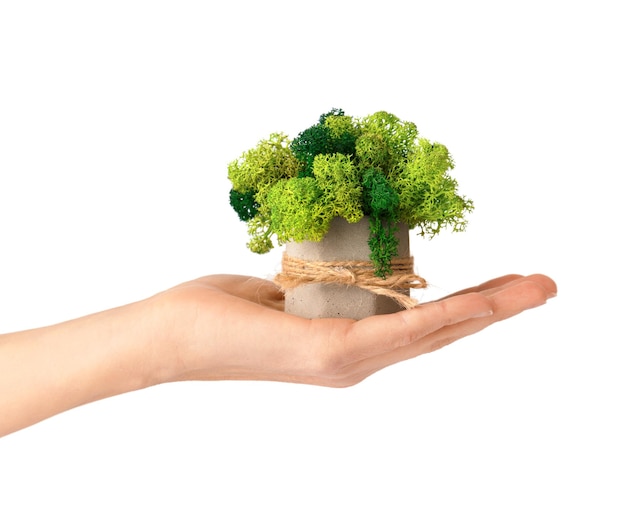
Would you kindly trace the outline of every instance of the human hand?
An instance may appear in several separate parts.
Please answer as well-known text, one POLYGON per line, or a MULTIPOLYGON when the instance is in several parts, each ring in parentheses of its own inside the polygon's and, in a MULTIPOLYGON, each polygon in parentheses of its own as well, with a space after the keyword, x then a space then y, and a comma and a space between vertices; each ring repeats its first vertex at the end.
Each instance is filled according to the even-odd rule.
POLYGON ((390 365, 435 350, 502 320, 544 303, 556 293, 556 284, 546 276, 506 276, 463 291, 441 300, 396 313, 369 317, 359 321, 347 319, 305 319, 284 313, 282 292, 270 281, 243 276, 215 275, 188 282, 144 300, 48 327, 0 335, 0 436, 7 434, 79 405, 157 384, 182 380, 220 380, 228 379, 284 381, 336 387, 349 386, 390 365))
POLYGON ((359 321, 347 319, 305 319, 283 313, 283 294, 269 281, 245 276, 213 275, 185 283, 155 296, 152 300, 162 321, 158 341, 171 353, 158 357, 166 363, 158 367, 161 381, 237 379, 293 382, 336 387, 352 386, 385 367, 438 349, 528 309, 544 304, 547 299, 556 295, 556 284, 545 275, 520 276, 514 275, 505 276, 459 292, 438 301, 421 304, 416 308, 387 315, 372 316, 359 321))

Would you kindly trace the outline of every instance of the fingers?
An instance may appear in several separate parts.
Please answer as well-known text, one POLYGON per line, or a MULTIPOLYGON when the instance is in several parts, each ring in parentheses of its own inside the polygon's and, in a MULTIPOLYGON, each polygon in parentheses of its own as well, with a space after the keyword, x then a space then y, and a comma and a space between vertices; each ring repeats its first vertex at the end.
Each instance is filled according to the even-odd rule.
POLYGON ((414 343, 420 339, 434 334, 442 329, 456 333, 461 332, 460 327, 454 328, 455 325, 469 323, 474 327, 483 327, 490 323, 510 317, 524 310, 543 304, 551 296, 556 295, 556 285, 551 279, 541 275, 534 275, 526 277, 511 275, 492 280, 467 291, 458 293, 441 300, 424 304, 413 309, 393 314, 369 317, 354 324, 346 347, 355 349, 355 357, 364 358, 382 354, 414 343))
POLYGON ((515 315, 525 310, 533 308, 544 304, 549 299, 557 295, 557 285, 548 277, 541 275, 533 275, 521 279, 488 293, 489 298, 493 302, 494 310, 494 316, 496 320, 502 320, 515 315))
POLYGON ((534 275, 527 276, 526 280, 534 282, 540 285, 545 290, 548 299, 556 296, 558 292, 558 287, 554 280, 545 275, 541 274, 532 274, 534 275))
POLYGON ((527 280, 534 281, 545 289, 548 294, 556 295, 557 291, 557 287, 554 281, 550 278, 542 274, 536 274, 524 277, 520 275, 512 274, 493 279, 474 287, 468 288, 449 295, 448 297, 473 292, 481 292, 485 294, 492 293, 498 291, 507 286, 514 285, 523 280, 527 280))
POLYGON ((476 333, 495 323, 512 317, 525 311, 545 304, 548 299, 556 295, 556 287, 551 280, 547 281, 540 277, 531 276, 526 278, 520 278, 513 282, 509 282, 499 289, 491 289, 487 291, 488 297, 491 302, 494 312, 491 317, 473 320, 442 328, 424 339, 423 344, 426 352, 432 352, 450 344, 459 339, 476 333))
POLYGON ((493 316, 460 323, 455 326, 442 328, 431 335, 423 341, 426 351, 431 352, 449 344, 461 338, 475 333, 498 321, 510 318, 524 311, 541 305, 556 294, 556 286, 552 280, 542 275, 534 275, 526 277, 521 277, 505 282, 501 287, 490 287, 480 292, 492 302, 493 316))
POLYGON ((353 326, 346 342, 346 348, 351 349, 354 361, 383 354, 406 346, 444 327, 449 326, 475 318, 493 315, 492 303, 489 299, 480 293, 470 293, 455 296, 439 301, 424 304, 412 309, 388 315, 382 315, 370 317, 357 322, 353 326))
POLYGON ((375 372, 388 366, 441 348, 485 328, 494 323, 514 316, 524 311, 544 304, 546 300, 556 294, 556 286, 552 280, 541 274, 527 277, 509 276, 475 287, 479 291, 471 293, 461 293, 436 302, 425 304, 413 309, 389 315, 371 317, 354 323, 343 346, 344 350, 341 354, 344 360, 353 359, 352 363, 345 364, 341 372, 336 373, 333 383, 338 386, 347 386, 358 382, 375 372))
POLYGON ((443 298, 446 298, 452 296, 459 295, 467 293, 482 292, 487 291, 491 289, 497 289, 507 284, 514 282, 519 279, 523 277, 523 276, 515 274, 511 274, 495 278, 490 280, 473 287, 468 288, 455 292, 443 298))

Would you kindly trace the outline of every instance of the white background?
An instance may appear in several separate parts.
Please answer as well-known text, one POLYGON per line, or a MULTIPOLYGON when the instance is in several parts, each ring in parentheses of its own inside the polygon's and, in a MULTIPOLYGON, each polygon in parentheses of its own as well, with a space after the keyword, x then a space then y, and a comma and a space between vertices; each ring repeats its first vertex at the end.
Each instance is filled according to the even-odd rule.
POLYGON ((228 271, 270 277, 279 269, 280 248, 263 257, 246 251, 246 229, 229 207, 226 165, 271 132, 282 131, 293 137, 334 106, 360 117, 382 109, 416 123, 422 136, 446 144, 456 160, 455 178, 477 207, 466 234, 444 234, 432 241, 412 239, 418 270, 433 286, 426 299, 508 273, 546 272, 560 284, 558 299, 432 354, 390 368, 347 390, 252 382, 181 383, 128 394, 75 409, 0 440, 0 508, 63 507, 262 507, 283 508, 396 507, 624 507, 626 503, 623 325, 623 187, 625 130, 623 24, 617 1, 388 1, 383 2, 183 1, 32 2, 0 1, 0 332, 45 325, 133 301, 200 275, 228 271))

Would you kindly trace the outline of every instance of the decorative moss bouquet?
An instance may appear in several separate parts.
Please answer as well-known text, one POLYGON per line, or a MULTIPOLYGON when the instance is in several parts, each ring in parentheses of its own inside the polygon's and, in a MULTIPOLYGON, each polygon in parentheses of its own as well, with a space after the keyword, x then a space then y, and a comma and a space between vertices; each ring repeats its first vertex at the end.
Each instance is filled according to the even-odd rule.
POLYGON ((457 182, 448 174, 455 166, 446 146, 419 137, 416 125, 383 111, 361 118, 347 116, 342 109, 333 109, 320 116, 318 123, 303 131, 292 141, 283 133, 273 133, 228 166, 228 176, 232 184, 230 203, 241 219, 248 223, 250 239, 248 246, 253 252, 265 253, 274 247, 273 236, 279 245, 290 242, 321 241, 327 233, 334 218, 341 217, 349 223, 356 223, 365 217, 369 218, 369 248, 375 276, 384 280, 393 273, 391 261, 397 254, 397 224, 403 223, 423 236, 432 237, 448 226, 454 231, 463 231, 466 225, 465 215, 473 209, 472 201, 457 194, 457 182))

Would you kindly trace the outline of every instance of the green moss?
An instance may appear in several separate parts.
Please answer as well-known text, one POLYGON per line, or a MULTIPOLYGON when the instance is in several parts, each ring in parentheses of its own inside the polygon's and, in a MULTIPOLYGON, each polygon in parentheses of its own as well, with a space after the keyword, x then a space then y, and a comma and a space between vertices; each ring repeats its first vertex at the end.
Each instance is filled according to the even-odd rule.
POLYGON ((419 137, 415 123, 403 121, 384 110, 359 119, 348 116, 340 109, 333 109, 319 117, 319 122, 301 132, 292 142, 285 134, 275 133, 228 165, 228 176, 232 183, 230 202, 240 218, 248 223, 250 239, 248 246, 253 252, 264 253, 273 248, 272 237, 280 243, 322 240, 335 216, 355 223, 365 216, 369 216, 370 226, 369 246, 376 273, 380 278, 391 274, 390 262, 397 254, 396 224, 403 222, 423 235, 432 237, 446 228, 461 232, 466 226, 466 214, 474 210, 472 201, 458 194, 458 183, 448 174, 455 166, 446 147, 419 137))
POLYGON ((282 179, 289 178, 298 174, 302 167, 302 163, 294 156, 289 147, 289 139, 285 134, 274 133, 266 140, 261 140, 256 147, 246 152, 238 159, 230 163, 228 167, 228 176, 235 190, 240 193, 254 193, 258 203, 262 202, 262 198, 271 186, 282 179))
POLYGON ((345 117, 343 110, 333 109, 328 113, 321 115, 318 123, 301 132, 291 143, 291 149, 296 157, 305 164, 299 176, 312 176, 314 160, 317 155, 339 153, 346 155, 355 154, 356 130, 351 117, 345 117))
POLYGON ((383 279, 392 274, 391 263, 393 258, 397 256, 398 252, 398 240, 395 233, 398 231, 397 223, 380 218, 382 217, 371 216, 369 221, 370 233, 368 241, 368 245, 371 253, 370 258, 374 267, 374 274, 383 279))
POLYGON ((371 258, 373 262, 376 275, 383 278, 392 273, 391 266, 391 260, 398 255, 398 242, 395 234, 397 230, 397 211, 399 203, 399 195, 380 170, 372 168, 364 173, 362 185, 364 191, 363 196, 363 205, 365 212, 370 218, 370 234, 368 243, 371 251, 371 258))
POLYGON ((349 222, 353 223, 357 222, 363 217, 361 180, 360 171, 349 156, 340 153, 330 154, 321 154, 315 157, 313 167, 314 178, 322 193, 320 204, 331 217, 343 217, 349 222))
POLYGON ((328 231, 332 217, 324 208, 322 198, 323 192, 318 185, 315 179, 311 177, 304 177, 300 178, 292 178, 278 182, 269 192, 267 196, 267 207, 271 212, 270 225, 271 229, 275 234, 280 244, 291 241, 299 242, 306 241, 320 241, 328 231))
POLYGON ((415 123, 401 121, 398 117, 386 112, 378 112, 364 118, 360 124, 360 135, 356 142, 356 154, 362 166, 369 168, 377 168, 387 176, 399 165, 406 161, 413 149, 418 133, 415 123))
POLYGON ((266 218, 258 215, 247 221, 250 240, 246 246, 253 252, 259 254, 263 254, 269 252, 274 246, 271 239, 272 233, 269 223, 266 218))
POLYGON ((418 228, 420 234, 431 237, 441 232, 443 228, 450 227, 454 231, 463 231, 467 223, 465 216, 467 212, 471 212, 474 207, 472 201, 457 194, 458 183, 448 174, 455 166, 446 146, 436 143, 431 143, 425 139, 420 139, 411 157, 397 174, 394 180, 394 187, 397 191, 400 198, 398 209, 398 216, 399 220, 406 223, 411 229, 418 228))
POLYGON ((249 191, 244 193, 236 191, 235 189, 231 189, 229 200, 232 207, 237 213, 241 221, 248 221, 257 215, 259 206, 255 199, 255 191, 249 191))

